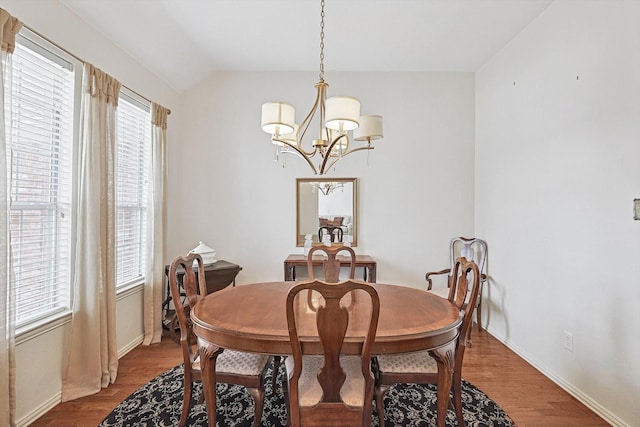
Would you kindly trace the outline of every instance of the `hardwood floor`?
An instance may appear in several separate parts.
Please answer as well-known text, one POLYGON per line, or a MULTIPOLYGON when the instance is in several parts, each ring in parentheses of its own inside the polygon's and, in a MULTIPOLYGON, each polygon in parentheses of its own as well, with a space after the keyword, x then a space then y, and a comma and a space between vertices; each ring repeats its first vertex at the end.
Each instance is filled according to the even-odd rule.
MULTIPOLYGON (((484 392, 501 406, 519 427, 588 426, 607 426, 607 423, 487 333, 474 330, 472 334, 473 346, 467 348, 464 362, 463 377, 484 392)), ((161 343, 149 346, 139 346, 120 360, 118 375, 115 383, 95 395, 60 404, 30 425, 56 427, 96 426, 125 398, 146 382, 182 361, 180 347, 167 337, 161 343)))

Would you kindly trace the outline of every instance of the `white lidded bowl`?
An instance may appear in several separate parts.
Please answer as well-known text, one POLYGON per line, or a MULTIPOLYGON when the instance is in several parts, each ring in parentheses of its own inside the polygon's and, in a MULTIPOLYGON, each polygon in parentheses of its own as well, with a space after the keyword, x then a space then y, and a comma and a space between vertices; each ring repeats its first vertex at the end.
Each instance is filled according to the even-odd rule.
MULTIPOLYGON (((215 260, 216 251, 208 246, 202 241, 199 241, 198 246, 191 250, 190 253, 194 253, 199 254, 202 258, 204 264, 211 264, 217 262, 216 258, 215 260)), ((193 264, 197 266, 197 262, 193 264)))

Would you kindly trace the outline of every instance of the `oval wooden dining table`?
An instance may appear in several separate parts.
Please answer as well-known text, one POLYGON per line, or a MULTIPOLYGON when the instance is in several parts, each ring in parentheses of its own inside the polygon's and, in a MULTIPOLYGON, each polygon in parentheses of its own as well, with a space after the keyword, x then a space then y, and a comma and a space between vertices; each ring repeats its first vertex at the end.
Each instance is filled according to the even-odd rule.
MULTIPOLYGON (((250 284, 227 288, 208 295, 194 306, 191 316, 200 351, 203 381, 209 426, 216 426, 215 360, 221 349, 227 349, 271 355, 290 355, 291 351, 286 315, 285 302, 289 289, 296 283, 288 281, 250 284)), ((458 309, 447 300, 422 290, 403 286, 384 284, 371 284, 379 294, 381 307, 373 354, 389 354, 428 350, 438 364, 437 426, 444 427, 448 405, 454 365, 456 342, 461 321, 458 309)), ((300 294, 297 302, 298 330, 305 354, 323 354, 315 326, 315 302, 312 297, 302 298, 300 294)), ((357 298, 357 293, 348 304, 351 321, 343 347, 344 354, 359 354, 361 344, 348 337, 363 336, 371 301, 365 298, 357 298)))

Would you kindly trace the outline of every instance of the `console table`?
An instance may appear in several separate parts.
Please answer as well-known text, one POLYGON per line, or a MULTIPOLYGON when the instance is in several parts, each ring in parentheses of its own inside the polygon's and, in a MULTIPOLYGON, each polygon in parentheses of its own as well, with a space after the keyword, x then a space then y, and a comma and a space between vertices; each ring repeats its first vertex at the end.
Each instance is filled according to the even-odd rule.
MULTIPOLYGON (((218 260, 217 262, 204 265, 205 279, 208 294, 212 293, 230 286, 235 286, 235 279, 237 275, 242 269, 239 265, 223 260, 218 260)), ((172 298, 168 281, 168 277, 170 265, 165 265, 165 274, 167 277, 167 288, 166 297, 162 304, 163 318, 163 328, 168 331, 171 338, 178 343, 180 342, 180 332, 175 311, 171 307, 172 298)), ((182 280, 183 273, 177 272, 179 289, 182 289, 182 280)), ((186 295, 181 291, 181 297, 185 299, 186 295)))
MULTIPOLYGON (((284 261, 284 281, 291 281, 296 280, 295 268, 300 266, 307 267, 307 256, 302 254, 290 254, 284 261)), ((377 263, 371 256, 365 255, 356 255, 355 267, 363 267, 363 280, 373 283, 376 283, 376 275, 377 263)), ((339 254, 336 258, 340 261, 341 267, 350 267, 350 258, 339 254)), ((324 258, 321 254, 313 257, 313 266, 322 266, 324 258)))

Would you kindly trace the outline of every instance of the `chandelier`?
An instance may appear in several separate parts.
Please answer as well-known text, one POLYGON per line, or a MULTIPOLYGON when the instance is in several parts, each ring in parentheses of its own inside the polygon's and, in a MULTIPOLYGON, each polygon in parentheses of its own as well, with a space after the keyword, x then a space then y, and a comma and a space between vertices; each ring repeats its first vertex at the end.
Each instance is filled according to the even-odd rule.
POLYGON ((312 182, 311 185, 313 191, 318 190, 323 194, 327 196, 337 189, 344 189, 344 182, 327 182, 323 183, 317 182, 312 182))
MULTIPOLYGON (((279 160, 281 154, 294 154, 306 161, 316 175, 325 175, 342 157, 358 151, 373 149, 371 141, 383 138, 382 117, 378 115, 360 115, 360 103, 356 98, 342 96, 327 98, 327 89, 329 85, 324 81, 324 9, 325 1, 321 0, 320 41, 320 65, 319 80, 315 85, 317 93, 315 101, 309 113, 300 124, 295 124, 295 109, 292 105, 282 102, 268 102, 262 105, 261 124, 262 130, 270 134, 276 151, 275 160, 279 160), (316 139, 311 140, 311 148, 304 148, 303 140, 316 114, 318 114, 319 133, 316 139), (353 140, 366 142, 364 146, 350 147, 351 139, 348 132, 352 132, 353 140), (317 165, 312 161, 318 155, 317 165)), ((287 165, 283 156, 283 166, 287 165)))

